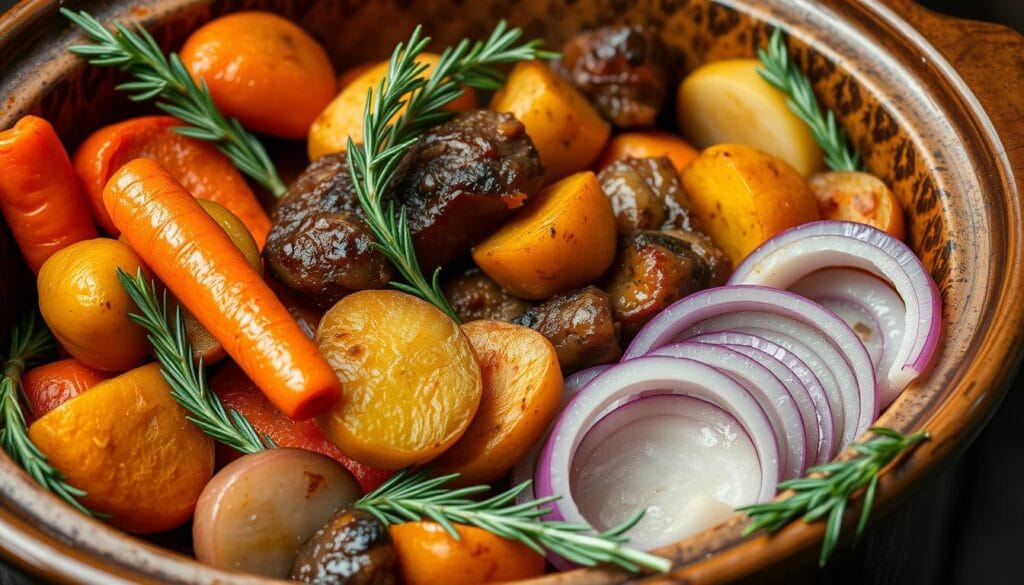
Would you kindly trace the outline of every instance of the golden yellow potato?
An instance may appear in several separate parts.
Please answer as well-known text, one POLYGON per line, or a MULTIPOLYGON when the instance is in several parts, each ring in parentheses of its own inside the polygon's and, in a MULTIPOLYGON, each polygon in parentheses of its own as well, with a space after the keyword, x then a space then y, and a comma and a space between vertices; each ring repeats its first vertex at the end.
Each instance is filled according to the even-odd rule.
POLYGON ((528 201, 524 210, 473 250, 473 259, 483 272, 514 296, 532 300, 546 299, 553 295, 570 291, 593 281, 604 273, 613 262, 616 250, 617 225, 613 210, 594 173, 586 171, 568 177, 548 187, 528 201))
MULTIPOLYGON (((363 121, 368 89, 373 88, 375 97, 381 80, 385 78, 388 70, 389 62, 385 61, 359 72, 354 79, 343 84, 340 92, 315 119, 309 130, 307 149, 311 161, 326 154, 345 151, 347 147, 347 140, 350 135, 355 143, 361 143, 363 135, 363 121)), ((455 112, 469 111, 476 108, 476 98, 471 88, 466 88, 463 94, 444 109, 455 112)), ((431 53, 421 53, 417 60, 428 65, 428 74, 439 61, 439 55, 431 53)))
POLYGON ((551 182, 588 168, 601 153, 610 134, 610 127, 591 105, 584 96, 539 61, 518 63, 510 74, 505 86, 493 96, 490 110, 512 113, 525 127, 545 168, 545 180, 551 182))
POLYGON ((110 523, 129 532, 150 533, 169 530, 188 520, 203 489, 212 476, 214 464, 214 442, 188 420, 186 411, 174 400, 157 364, 149 364, 100 383, 41 417, 29 429, 29 438, 72 485, 88 492, 82 503, 96 511, 110 515, 110 523))
POLYGON ((343 384, 343 395, 318 421, 325 435, 346 455, 366 465, 387 469, 397 469, 426 462, 441 454, 464 434, 478 408, 482 393, 482 374, 469 340, 456 323, 433 305, 413 296, 393 290, 368 290, 352 294, 339 301, 324 316, 314 338, 318 348, 343 384))
POLYGON ((78 242, 65 248, 48 259, 39 272, 37 286, 41 314, 56 338, 71 355, 87 366, 104 371, 123 371, 140 364, 150 349, 144 329, 129 320, 128 314, 138 309, 120 284, 115 271, 119 267, 133 276, 142 265, 141 260, 127 244, 107 237, 78 242))
POLYGON ((684 136, 699 149, 723 143, 745 144, 784 160, 804 176, 809 176, 823 166, 823 154, 807 126, 789 110, 784 94, 763 80, 757 72, 761 65, 757 59, 737 59, 709 63, 694 71, 680 84, 677 97, 677 118, 684 136))
POLYGON ((708 148, 685 169, 681 176, 684 188, 703 229, 722 250, 737 264, 762 243, 785 229, 820 219, 818 208, 814 195, 805 180, 785 161, 744 145, 726 145, 708 148))

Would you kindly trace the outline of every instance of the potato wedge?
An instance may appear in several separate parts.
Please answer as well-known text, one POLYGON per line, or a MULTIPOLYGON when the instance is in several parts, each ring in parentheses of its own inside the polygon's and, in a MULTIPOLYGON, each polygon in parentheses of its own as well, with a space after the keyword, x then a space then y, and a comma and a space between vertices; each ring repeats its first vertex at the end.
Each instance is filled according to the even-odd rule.
POLYGON ((504 477, 540 438, 558 412, 562 393, 563 380, 555 348, 543 335, 527 327, 499 321, 479 320, 461 325, 476 354, 483 374, 483 393, 477 414, 461 439, 432 464, 437 474, 460 473, 456 485, 488 484, 504 477))
POLYGON ((615 255, 617 227, 614 212, 594 173, 587 171, 566 178, 548 187, 529 201, 523 211, 473 250, 473 258, 481 270, 511 294, 528 300, 539 300, 580 287, 596 279, 611 265, 615 255))
POLYGON ((758 59, 738 59, 713 62, 701 67, 689 75, 679 86, 677 98, 677 118, 683 134, 691 143, 700 148, 726 143, 745 144, 785 160, 803 176, 808 176, 823 167, 823 154, 806 125, 789 110, 784 95, 761 78, 757 71, 762 66, 758 59))
POLYGON ((433 305, 407 294, 391 290, 371 290, 351 294, 334 305, 323 317, 315 338, 318 347, 343 384, 344 391, 340 400, 318 419, 324 434, 346 455, 366 465, 386 469, 397 469, 426 462, 440 455, 463 435, 478 407, 482 391, 481 371, 469 341, 452 320, 433 305))
POLYGON ((510 74, 504 88, 494 95, 489 108, 495 111, 511 113, 524 124, 545 168, 545 180, 549 183, 590 167, 601 152, 610 134, 610 127, 583 95, 553 72, 547 65, 539 61, 517 63, 510 74))
POLYGON ((682 174, 683 185, 703 229, 736 265, 760 244, 785 229, 820 219, 817 203, 809 186, 796 170, 782 160, 748 146, 727 144, 715 146, 704 151, 682 174))
MULTIPOLYGON (((376 94, 380 82, 387 74, 389 62, 384 61, 359 72, 355 79, 347 80, 338 94, 315 119, 309 130, 307 147, 310 161, 326 154, 345 151, 347 147, 347 140, 350 136, 355 143, 361 143, 363 135, 363 119, 368 89, 372 88, 376 94)), ((463 94, 444 109, 456 112, 469 111, 476 108, 476 98, 472 89, 466 88, 463 94)), ((439 60, 439 55, 431 53, 421 53, 417 60, 428 65, 428 74, 439 60)))

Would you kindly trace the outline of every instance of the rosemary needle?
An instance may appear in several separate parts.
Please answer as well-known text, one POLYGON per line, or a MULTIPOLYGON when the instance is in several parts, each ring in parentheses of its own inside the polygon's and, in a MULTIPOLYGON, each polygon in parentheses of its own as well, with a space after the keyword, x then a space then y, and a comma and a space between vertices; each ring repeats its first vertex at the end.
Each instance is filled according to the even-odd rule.
POLYGON ((591 534, 590 526, 542 519, 550 511, 544 507, 558 497, 543 498, 520 504, 515 503, 517 496, 531 485, 526 482, 485 500, 473 500, 472 497, 489 491, 490 487, 481 485, 456 489, 445 488, 445 484, 458 477, 458 473, 431 478, 426 471, 413 472, 403 470, 356 502, 355 507, 371 514, 386 525, 428 519, 437 522, 455 539, 460 539, 453 522, 474 525, 500 537, 519 542, 542 554, 547 549, 565 559, 583 566, 593 566, 599 563, 610 563, 635 573, 645 569, 665 573, 672 567, 668 559, 624 546, 628 539, 624 534, 641 520, 642 512, 620 525, 600 534, 591 534))
POLYGON ((779 490, 792 490, 792 495, 778 501, 739 508, 754 521, 744 530, 744 536, 763 528, 772 534, 802 516, 805 522, 813 522, 827 517, 827 524, 819 560, 819 565, 824 566, 838 544, 845 510, 850 500, 857 491, 865 489, 863 506, 856 529, 857 539, 863 534, 873 506, 881 470, 902 453, 930 437, 925 430, 908 436, 884 427, 874 427, 869 430, 878 437, 867 442, 852 444, 857 456, 811 468, 806 477, 780 482, 779 490))
POLYGON ((828 110, 826 114, 822 113, 808 78, 789 58, 788 51, 781 29, 775 28, 767 48, 758 50, 758 56, 764 66, 757 71, 765 81, 785 94, 787 106, 796 116, 808 126, 814 139, 824 151, 826 164, 830 169, 838 171, 864 171, 861 155, 849 146, 845 132, 839 124, 833 111, 828 110))
POLYGON ((277 197, 282 196, 286 189, 269 157, 258 139, 244 129, 237 119, 225 117, 217 108, 205 84, 196 85, 176 53, 164 54, 152 36, 140 25, 131 30, 120 23, 115 23, 113 31, 109 30, 86 11, 75 12, 61 6, 60 13, 78 26, 95 44, 75 45, 69 48, 71 52, 87 57, 90 64, 97 66, 117 67, 132 75, 135 80, 119 84, 116 89, 130 92, 132 101, 160 100, 155 104, 158 108, 188 124, 174 129, 180 134, 194 138, 214 142, 232 161, 236 167, 266 188, 277 197))
POLYGON ((47 458, 30 440, 19 400, 23 392, 21 385, 21 376, 25 368, 53 349, 53 341, 50 332, 34 313, 28 313, 12 331, 10 344, 0 383, 0 416, 2 423, 0 430, 0 445, 16 463, 20 465, 33 480, 64 500, 74 508, 87 515, 101 517, 84 506, 79 500, 88 494, 84 491, 66 483, 64 475, 50 464, 47 458))
POLYGON ((118 267, 117 275, 123 287, 141 311, 128 316, 146 330, 148 338, 162 367, 161 373, 170 386, 172 397, 190 413, 189 420, 213 439, 242 453, 252 453, 276 446, 268 436, 260 436, 247 419, 236 410, 226 411, 218 397, 208 388, 203 360, 195 362, 191 345, 187 339, 180 306, 176 308, 172 327, 168 317, 166 289, 160 296, 153 281, 148 282, 140 269, 134 279, 118 267))

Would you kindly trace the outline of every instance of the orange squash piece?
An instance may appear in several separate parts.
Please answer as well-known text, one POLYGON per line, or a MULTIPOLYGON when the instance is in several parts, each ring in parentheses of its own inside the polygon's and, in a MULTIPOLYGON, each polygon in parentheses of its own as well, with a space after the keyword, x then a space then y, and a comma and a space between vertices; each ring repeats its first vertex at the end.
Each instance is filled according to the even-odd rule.
POLYGON ((313 37, 291 21, 269 12, 241 11, 216 18, 196 30, 186 41, 181 51, 182 62, 196 81, 205 81, 214 102, 225 116, 236 117, 246 128, 289 139, 298 139, 305 136, 317 114, 328 104, 337 90, 335 72, 326 51, 313 37))
POLYGON ((214 465, 214 442, 187 419, 185 410, 174 400, 157 364, 148 364, 101 383, 46 414, 29 427, 29 437, 56 468, 64 474, 70 484, 89 493, 82 501, 90 509, 110 515, 109 523, 129 532, 151 533, 169 530, 188 520, 203 489, 212 476, 214 465))
POLYGON ((522 543, 507 540, 476 527, 458 524, 453 525, 460 537, 457 541, 440 525, 432 522, 409 522, 389 527, 397 559, 398 572, 404 585, 476 585, 532 578, 544 573, 544 558, 522 543))

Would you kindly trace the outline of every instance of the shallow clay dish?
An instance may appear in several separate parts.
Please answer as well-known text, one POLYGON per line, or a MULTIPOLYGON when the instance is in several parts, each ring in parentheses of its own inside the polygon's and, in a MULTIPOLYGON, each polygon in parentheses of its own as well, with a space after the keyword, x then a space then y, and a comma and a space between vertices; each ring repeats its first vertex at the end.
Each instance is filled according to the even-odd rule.
MULTIPOLYGON (((188 32, 213 15, 247 8, 270 8, 296 20, 325 44, 339 68, 383 56, 419 22, 441 43, 486 31, 502 16, 557 47, 565 37, 588 25, 623 22, 651 23, 678 52, 678 76, 709 60, 753 55, 775 25, 785 27, 799 63, 810 73, 821 101, 836 111, 873 171, 889 183, 908 211, 909 240, 942 290, 946 328, 941 354, 930 374, 907 389, 879 422, 905 432, 926 427, 934 436, 881 481, 877 514, 893 509, 966 447, 997 407, 1021 355, 1024 308, 1024 231, 1020 202, 1024 181, 1024 38, 1005 28, 935 16, 907 0, 718 0, 671 0, 632 2, 623 0, 503 1, 428 0, 342 1, 157 0, 143 8, 124 0, 75 2, 100 18, 144 22, 165 47, 178 48, 188 32)), ((177 553, 134 538, 78 514, 40 488, 6 457, 0 457, 0 554, 37 576, 70 583, 162 582, 185 583, 267 583, 271 581, 211 570, 177 553)), ((7 128, 26 112, 49 118, 71 147, 92 129, 136 110, 114 94, 115 71, 86 67, 64 49, 81 38, 72 33, 50 0, 25 0, 0 21, 0 128, 7 128)), ((739 515, 723 525, 661 551, 675 561, 674 573, 650 581, 705 583, 747 577, 813 556, 822 536, 822 527, 797 523, 774 537, 740 538, 745 519, 739 515)), ((32 285, 4 226, 0 227, 0 332, 31 302, 32 285)), ((625 583, 629 576, 607 569, 547 576, 537 584, 625 583)))

